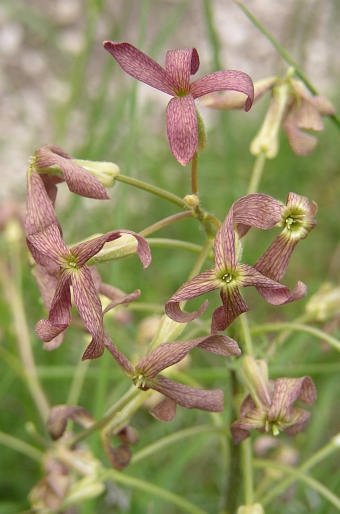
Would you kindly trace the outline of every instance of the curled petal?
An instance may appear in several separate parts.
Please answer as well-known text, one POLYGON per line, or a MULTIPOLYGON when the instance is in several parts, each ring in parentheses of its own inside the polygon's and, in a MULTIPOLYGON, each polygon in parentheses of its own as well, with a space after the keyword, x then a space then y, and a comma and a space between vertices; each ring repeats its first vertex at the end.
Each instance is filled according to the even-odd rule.
POLYGON ((200 62, 198 54, 196 49, 192 48, 193 49, 183 49, 168 51, 166 54, 166 71, 172 82, 177 85, 175 93, 179 94, 184 92, 188 92, 190 87, 190 75, 194 75, 198 71, 200 62))
POLYGON ((97 178, 84 168, 71 161, 71 156, 70 156, 60 148, 54 145, 45 145, 36 151, 36 165, 38 169, 44 170, 48 168, 58 167, 61 171, 64 179, 69 187, 70 191, 81 196, 97 199, 107 199, 109 198, 104 187, 97 178))
POLYGON ((310 413, 302 409, 292 408, 290 414, 290 426, 285 428, 285 432, 288 436, 292 437, 305 429, 307 425, 310 418, 310 413))
POLYGON ((281 205, 273 198, 267 195, 260 193, 255 194, 251 194, 241 198, 234 203, 232 207, 233 211, 233 222, 238 223, 267 230, 271 228, 281 220, 281 205))
POLYGON ((221 290, 220 295, 222 300, 223 306, 219 307, 214 311, 212 319, 212 333, 216 333, 218 331, 223 331, 241 314, 249 310, 242 297, 237 286, 235 287, 225 287, 221 290))
POLYGON ((72 419, 83 427, 85 428, 94 423, 94 419, 90 413, 83 408, 78 406, 66 405, 57 405, 51 409, 47 423, 48 428, 51 436, 53 440, 57 440, 64 434, 66 427, 68 419, 72 419))
MULTIPOLYGON (((135 291, 129 294, 127 294, 122 297, 117 298, 109 303, 109 305, 104 309, 103 314, 107 313, 109 311, 115 307, 119 305, 122 305, 130 303, 135 300, 139 298, 141 291, 139 290, 135 290, 135 291)), ((103 292, 103 288, 102 287, 100 293, 105 294, 103 292)), ((103 284, 103 286, 107 286, 106 284, 103 284)))
POLYGON ((282 305, 290 303, 298 300, 302 298, 306 295, 307 291, 307 286, 299 280, 291 293, 287 287, 279 288, 270 288, 256 287, 257 290, 266 301, 273 305, 282 305))
POLYGON ((176 85, 169 74, 157 63, 145 54, 133 46, 127 43, 119 43, 110 41, 106 41, 104 44, 104 48, 113 56, 124 71, 136 79, 170 95, 173 95, 176 85))
POLYGON ((291 147, 293 151, 296 155, 304 156, 312 154, 317 144, 317 138, 300 130, 295 124, 295 121, 288 117, 287 117, 283 124, 283 127, 285 131, 291 147))
POLYGON ((213 334, 208 337, 204 338, 202 342, 197 345, 197 347, 223 356, 237 356, 241 355, 241 351, 238 345, 234 340, 227 336, 221 335, 213 334))
POLYGON ((248 112, 252 105, 254 96, 254 88, 252 80, 246 73, 233 70, 227 70, 223 71, 218 71, 201 78, 192 83, 189 90, 195 99, 212 92, 228 90, 237 91, 246 94, 248 98, 245 103, 244 110, 248 112))
POLYGON ((150 412, 155 418, 161 421, 166 422, 172 421, 175 418, 176 414, 176 408, 177 406, 175 401, 170 398, 166 398, 154 407, 152 409, 150 412))
POLYGON ((166 113, 167 125, 167 136, 170 148, 172 153, 178 162, 184 166, 191 160, 197 149, 198 139, 198 127, 196 109, 193 96, 189 94, 182 97, 176 97, 171 99, 167 107, 166 113))
POLYGON ((296 379, 292 378, 280 378, 276 380, 275 385, 274 393, 271 406, 268 415, 269 420, 278 420, 281 422, 286 423, 290 422, 290 415, 291 408, 295 401, 298 399, 309 405, 313 405, 316 399, 316 391, 312 379, 308 376, 296 379))
POLYGON ((25 222, 25 230, 28 237, 42 231, 51 225, 59 225, 59 223, 51 201, 47 193, 42 179, 38 172, 31 167, 27 174, 27 200, 25 222))
POLYGON ((70 283, 70 277, 67 273, 62 273, 59 279, 55 292, 49 313, 48 320, 43 319, 38 322, 36 326, 36 332, 39 338, 48 343, 69 326, 71 319, 70 310, 71 306, 70 283))
POLYGON ((266 419, 266 413, 258 408, 254 408, 247 413, 246 417, 243 417, 232 424, 230 430, 235 444, 238 444, 248 437, 250 436, 250 430, 257 429, 264 432, 263 426, 264 427, 266 419))
POLYGON ((202 314, 207 308, 210 303, 206 300, 199 309, 191 313, 185 313, 181 310, 180 306, 180 302, 175 301, 171 300, 165 305, 165 311, 168 317, 175 321, 179 323, 187 323, 194 320, 202 314))
POLYGON ((223 400, 224 396, 222 390, 211 390, 213 391, 205 390, 195 389, 173 381, 161 375, 157 375, 148 385, 153 389, 163 394, 167 397, 172 399, 178 404, 188 409, 196 408, 212 412, 222 412, 224 408, 224 404, 223 400))

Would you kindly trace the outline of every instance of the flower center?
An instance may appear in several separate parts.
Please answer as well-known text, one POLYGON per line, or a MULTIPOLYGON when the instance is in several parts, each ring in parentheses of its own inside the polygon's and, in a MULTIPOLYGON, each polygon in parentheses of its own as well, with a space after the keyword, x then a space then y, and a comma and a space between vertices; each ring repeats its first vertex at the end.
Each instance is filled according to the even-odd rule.
POLYGON ((226 273, 222 276, 222 280, 226 282, 227 283, 229 283, 233 281, 234 277, 231 273, 226 273))

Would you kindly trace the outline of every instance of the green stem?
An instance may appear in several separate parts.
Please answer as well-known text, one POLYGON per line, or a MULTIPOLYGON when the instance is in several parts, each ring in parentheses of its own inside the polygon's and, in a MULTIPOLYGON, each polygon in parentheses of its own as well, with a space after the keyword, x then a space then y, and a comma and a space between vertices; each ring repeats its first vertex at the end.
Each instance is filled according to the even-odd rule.
POLYGON ((6 297, 11 309, 14 324, 14 328, 19 349, 24 375, 28 388, 44 424, 49 414, 50 408, 49 404, 39 380, 32 351, 29 331, 22 298, 21 294, 16 288, 4 265, 0 263, 0 275, 3 282, 4 290, 6 297))
POLYGON ((252 339, 249 327, 248 319, 246 313, 244 313, 239 317, 242 330, 243 337, 245 344, 246 350, 246 354, 252 356, 254 355, 254 351, 253 346, 252 339))
POLYGON ((185 209, 187 206, 184 200, 176 195, 173 194, 163 189, 140 180, 120 174, 115 177, 115 180, 119 181, 138 188, 149 192, 173 203, 180 207, 185 209))
POLYGON ((273 323, 258 325, 251 328, 251 334, 254 335, 261 334, 267 332, 275 332, 285 330, 293 331, 298 332, 302 332, 307 334, 312 335, 321 340, 327 342, 331 346, 338 351, 340 351, 340 341, 323 331, 319 329, 305 325, 296 323, 282 322, 277 323, 273 323))
POLYGON ((138 479, 119 472, 115 470, 104 470, 99 472, 99 480, 111 480, 115 483, 119 483, 147 492, 153 497, 157 497, 175 505, 181 510, 177 512, 187 512, 191 514, 207 514, 207 512, 176 494, 143 480, 138 479))
POLYGON ((171 239, 161 238, 147 238, 147 241, 150 247, 157 247, 166 248, 179 249, 189 251, 195 253, 200 253, 202 249, 202 246, 193 243, 189 243, 185 241, 171 239))
MULTIPOLYGON (((265 37, 270 41, 277 51, 289 65, 293 67, 296 75, 300 78, 313 95, 318 95, 318 91, 304 74, 298 65, 282 47, 274 38, 263 26, 247 8, 238 0, 234 0, 235 2, 246 15, 265 37)), ((335 115, 331 115, 330 117, 336 125, 340 128, 340 119, 335 115)))
POLYGON ((247 439, 242 442, 241 449, 242 466, 244 481, 243 479, 244 485, 244 500, 246 505, 253 505, 254 501, 254 485, 253 481, 252 460, 253 462, 252 456, 252 452, 251 439, 247 439))
POLYGON ((198 195, 198 187, 197 174, 198 158, 198 154, 196 151, 191 161, 191 180, 192 194, 198 195))
POLYGON ((139 235, 146 237, 151 234, 163 228, 179 221, 182 219, 195 217, 195 215, 194 211, 190 210, 190 211, 181 212, 170 216, 159 221, 148 227, 140 232, 139 235))
POLYGON ((19 452, 40 463, 42 459, 43 453, 39 450, 25 442, 10 435, 2 432, 0 432, 0 444, 4 445, 11 448, 18 452, 19 452))
POLYGON ((266 161, 266 157, 264 152, 261 152, 256 158, 254 164, 249 184, 247 192, 247 195, 255 193, 258 191, 264 167, 266 161))
POLYGON ((201 434, 212 433, 225 433, 227 427, 223 426, 219 426, 203 425, 201 426, 196 426, 181 430, 160 439, 144 448, 138 452, 134 454, 132 460, 131 464, 134 464, 146 458, 155 453, 162 451, 166 447, 184 439, 192 437, 193 438, 201 434))
MULTIPOLYGON (((315 479, 305 474, 301 468, 297 469, 291 467, 268 459, 257 459, 253 461, 253 466, 257 468, 272 469, 278 470, 288 475, 289 475, 289 483, 299 480, 316 491, 331 503, 340 511, 340 498, 333 493, 324 485, 315 479)), ((264 497, 260 501, 263 506, 270 504, 275 496, 277 496, 277 487, 274 495, 274 489, 272 490, 264 497)), ((286 482, 288 484, 288 478, 286 482)))

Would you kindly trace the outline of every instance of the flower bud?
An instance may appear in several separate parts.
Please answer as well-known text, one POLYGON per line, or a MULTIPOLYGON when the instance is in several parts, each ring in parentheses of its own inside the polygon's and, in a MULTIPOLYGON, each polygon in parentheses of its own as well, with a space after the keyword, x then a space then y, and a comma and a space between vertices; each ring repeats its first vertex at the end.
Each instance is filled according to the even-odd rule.
POLYGON ((75 159, 71 159, 72 162, 80 166, 88 171, 98 179, 104 187, 108 188, 113 186, 115 177, 120 173, 120 168, 116 164, 109 162, 105 162, 85 160, 75 159))
POLYGON ((279 130, 285 113, 289 98, 290 86, 288 82, 284 81, 276 86, 272 89, 272 99, 268 110, 260 131, 251 143, 250 148, 251 153, 256 156, 262 153, 264 153, 267 159, 271 159, 277 156, 279 145, 279 130))
POLYGON ((261 504, 257 503, 253 505, 244 505, 239 507, 237 511, 237 514, 265 514, 265 512, 261 504))
POLYGON ((189 194, 184 197, 184 201, 185 201, 187 207, 190 208, 196 207, 199 203, 199 199, 197 194, 189 194))
POLYGON ((207 142, 207 138, 206 134, 205 125, 203 120, 200 114, 196 108, 197 121, 198 127, 198 138, 197 151, 200 152, 204 150, 206 146, 207 142))
POLYGON ((314 295, 310 299, 306 306, 306 311, 310 319, 320 322, 324 322, 337 316, 340 314, 340 286, 336 287, 329 283, 324 283, 314 295))

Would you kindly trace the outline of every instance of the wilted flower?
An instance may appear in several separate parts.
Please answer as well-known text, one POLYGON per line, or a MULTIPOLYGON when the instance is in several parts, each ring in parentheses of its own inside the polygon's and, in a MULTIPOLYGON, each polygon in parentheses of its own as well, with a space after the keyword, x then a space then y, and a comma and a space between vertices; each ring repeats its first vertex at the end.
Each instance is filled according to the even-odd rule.
POLYGON ((268 380, 268 370, 266 362, 262 360, 255 361, 253 357, 245 356, 243 362, 243 376, 245 384, 250 393, 243 402, 240 409, 240 419, 231 424, 231 432, 234 440, 237 444, 249 436, 252 429, 256 429, 263 433, 271 431, 275 435, 284 430, 288 436, 294 436, 305 428, 311 414, 303 409, 292 407, 296 400, 300 400, 308 405, 313 405, 316 399, 316 390, 312 379, 308 376, 300 378, 279 378, 274 382, 268 380))
POLYGON ((223 392, 219 390, 210 391, 197 389, 175 382, 159 373, 165 369, 179 362, 188 354, 190 350, 196 347, 224 356, 239 356, 241 352, 236 342, 227 336, 213 335, 191 340, 162 343, 151 353, 134 366, 130 362, 116 347, 109 338, 105 336, 105 345, 125 373, 135 384, 139 389, 144 390, 152 389, 163 394, 166 398, 150 412, 161 421, 170 421, 176 415, 176 403, 188 409, 196 408, 212 412, 219 412, 223 410, 223 392))
MULTIPOLYGON (((266 92, 270 89, 272 97, 270 105, 260 131, 251 143, 251 153, 258 155, 263 152, 268 159, 273 158, 277 155, 279 147, 279 129, 282 124, 294 153, 298 155, 308 155, 313 152, 317 142, 315 137, 302 131, 320 131, 324 129, 321 116, 330 116, 335 114, 335 109, 328 100, 320 96, 312 96, 301 81, 292 79, 292 70, 289 70, 286 77, 282 79, 278 77, 269 77, 254 83, 254 103, 266 92)), ((227 92, 221 94, 213 93, 202 98, 202 103, 209 107, 217 109, 228 109, 243 108, 245 104, 245 96, 241 93, 227 92)))
POLYGON ((50 308, 48 320, 40 320, 36 327, 37 336, 46 342, 51 341, 68 327, 71 321, 71 297, 70 286, 73 286, 74 301, 81 317, 92 336, 92 341, 83 355, 83 359, 93 359, 101 356, 104 350, 104 333, 102 305, 89 268, 86 266, 86 262, 94 255, 98 253, 107 241, 111 241, 120 237, 121 233, 128 233, 134 235, 138 242, 137 252, 145 268, 150 264, 151 256, 148 245, 143 238, 130 231, 114 231, 81 243, 69 249, 64 242, 56 225, 50 225, 46 230, 27 237, 27 243, 32 254, 37 263, 44 268, 46 273, 57 278, 56 288, 50 308))
POLYGON ((249 110, 252 104, 253 94, 253 86, 252 81, 248 75, 242 72, 232 70, 215 72, 190 83, 190 75, 195 75, 199 68, 199 57, 196 49, 184 49, 168 51, 166 55, 166 64, 165 69, 135 47, 127 43, 108 42, 104 42, 104 47, 116 60, 125 72, 137 79, 173 97, 170 101, 167 108, 167 135, 171 151, 176 159, 183 165, 187 164, 192 158, 197 149, 199 141, 198 115, 195 105, 195 99, 214 91, 231 90, 243 92, 248 97, 245 103, 245 111, 249 110))
POLYGON ((281 218, 281 209, 279 203, 269 196, 262 194, 253 194, 242 198, 233 204, 224 222, 216 234, 214 245, 215 267, 198 275, 183 285, 179 289, 167 303, 165 309, 168 316, 178 322, 188 322, 199 316, 207 307, 207 301, 196 311, 192 313, 183 313, 180 308, 180 302, 194 298, 213 290, 219 289, 223 305, 214 311, 212 319, 212 332, 226 329, 237 317, 248 309, 239 291, 239 287, 255 286, 266 300, 273 305, 279 305, 297 299, 297 297, 292 298, 288 288, 269 278, 256 269, 244 264, 239 263, 241 246, 238 235, 234 228, 234 223, 240 223, 243 228, 251 226, 266 229, 273 227, 281 218))
MULTIPOLYGON (((309 201, 306 197, 293 193, 289 193, 287 199, 286 205, 282 205, 282 209, 281 220, 278 225, 283 227, 282 231, 276 238, 268 249, 253 266, 264 275, 273 280, 280 282, 286 271, 290 257, 295 247, 299 241, 307 237, 308 233, 314 228, 317 222, 313 218, 317 211, 317 203, 309 201)), ((306 291, 305 285, 299 281, 291 296, 290 301, 301 298, 306 291)), ((257 289, 266 299, 266 290, 257 289)))

